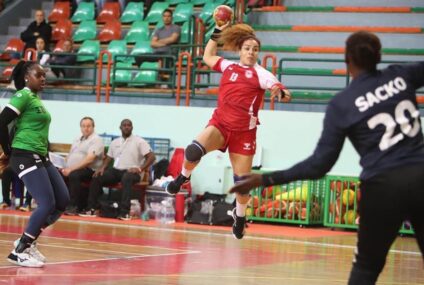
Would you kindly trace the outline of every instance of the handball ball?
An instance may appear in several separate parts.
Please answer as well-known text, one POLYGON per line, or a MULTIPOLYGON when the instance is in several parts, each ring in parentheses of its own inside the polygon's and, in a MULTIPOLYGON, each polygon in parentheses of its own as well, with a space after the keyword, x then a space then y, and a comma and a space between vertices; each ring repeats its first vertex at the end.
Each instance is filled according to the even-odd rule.
POLYGON ((217 26, 221 26, 227 23, 228 22, 233 20, 233 11, 229 6, 223 5, 219 5, 221 6, 216 7, 213 14, 213 17, 217 25, 217 26))

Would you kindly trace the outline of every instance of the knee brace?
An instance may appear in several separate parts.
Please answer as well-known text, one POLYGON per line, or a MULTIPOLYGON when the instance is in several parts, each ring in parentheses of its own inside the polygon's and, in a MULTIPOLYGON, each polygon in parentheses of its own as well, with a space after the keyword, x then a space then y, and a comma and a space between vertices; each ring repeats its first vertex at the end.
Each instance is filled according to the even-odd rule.
POLYGON ((200 143, 195 140, 193 140, 193 142, 185 148, 185 156, 186 160, 192 163, 195 163, 200 161, 202 156, 203 156, 206 154, 206 150, 205 149, 200 143))

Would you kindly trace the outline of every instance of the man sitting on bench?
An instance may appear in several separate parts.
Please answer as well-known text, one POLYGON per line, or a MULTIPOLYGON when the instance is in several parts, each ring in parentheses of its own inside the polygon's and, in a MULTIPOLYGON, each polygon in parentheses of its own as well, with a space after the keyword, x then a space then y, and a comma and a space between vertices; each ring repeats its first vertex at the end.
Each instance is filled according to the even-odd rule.
POLYGON ((112 141, 109 147, 106 158, 101 166, 94 174, 89 189, 89 194, 87 208, 80 216, 90 217, 97 216, 96 212, 99 208, 98 198, 102 193, 102 187, 121 182, 123 191, 120 206, 120 213, 117 219, 126 220, 130 220, 130 203, 132 186, 141 181, 145 172, 152 164, 155 160, 155 156, 149 144, 142 138, 132 134, 133 127, 132 122, 128 119, 124 119, 121 123, 120 127, 122 136, 112 141), (113 160, 113 167, 108 167, 113 160))

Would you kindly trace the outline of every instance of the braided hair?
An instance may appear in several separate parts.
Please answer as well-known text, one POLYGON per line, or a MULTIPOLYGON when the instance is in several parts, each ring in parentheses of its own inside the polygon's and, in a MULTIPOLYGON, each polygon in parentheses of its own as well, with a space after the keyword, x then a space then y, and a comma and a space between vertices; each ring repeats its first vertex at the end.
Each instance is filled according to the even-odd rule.
POLYGON ((17 90, 21 90, 22 89, 26 86, 25 81, 25 77, 31 69, 35 67, 38 63, 34 61, 26 61, 20 60, 13 70, 11 77, 14 83, 17 90))
POLYGON ((345 59, 348 64, 351 59, 355 66, 364 70, 369 71, 376 71, 377 65, 381 60, 381 44, 379 38, 374 34, 369 32, 363 31, 359 31, 354 33, 347 39, 346 44, 345 59))

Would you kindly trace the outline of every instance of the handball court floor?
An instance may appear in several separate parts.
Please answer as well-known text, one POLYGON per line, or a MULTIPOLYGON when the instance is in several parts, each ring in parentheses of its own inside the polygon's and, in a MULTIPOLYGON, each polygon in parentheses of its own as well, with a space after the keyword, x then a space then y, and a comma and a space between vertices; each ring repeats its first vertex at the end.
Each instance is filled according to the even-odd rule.
MULTIPOLYGON (((5 259, 12 248, 12 242, 20 236, 30 214, 14 211, 0 210, 0 284, 156 284, 179 284, 224 285, 253 284, 263 285, 284 284, 291 285, 346 284, 350 269, 356 237, 354 232, 315 228, 262 224, 250 224, 244 239, 239 241, 233 238, 228 227, 217 227, 179 223, 168 225, 161 225, 154 221, 133 220, 126 222, 112 219, 94 218, 64 217, 51 228, 46 230, 39 240, 39 250, 49 259, 43 268, 26 268, 12 265, 5 259)), ((408 237, 399 237, 393 246, 378 284, 424 284, 424 268, 422 259, 414 238, 408 237)))

